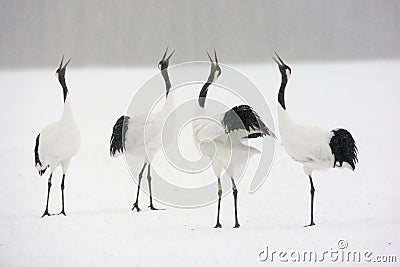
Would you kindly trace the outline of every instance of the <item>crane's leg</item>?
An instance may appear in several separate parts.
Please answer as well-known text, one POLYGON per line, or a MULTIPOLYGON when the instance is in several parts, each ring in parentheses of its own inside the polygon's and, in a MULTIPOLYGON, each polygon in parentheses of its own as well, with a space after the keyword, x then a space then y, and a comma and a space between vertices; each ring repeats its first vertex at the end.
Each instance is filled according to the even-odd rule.
POLYGON ((214 228, 221 228, 222 226, 219 221, 220 213, 220 207, 222 192, 222 188, 220 179, 218 176, 218 207, 217 218, 217 222, 214 228))
POLYGON ((49 212, 48 211, 49 197, 51 185, 52 173, 51 173, 49 178, 48 181, 48 186, 47 201, 45 210, 42 216, 41 215, 42 219, 44 216, 50 216, 49 212))
POLYGON ((306 225, 307 228, 307 226, 311 226, 315 225, 313 218, 313 214, 314 194, 315 190, 312 179, 311 175, 309 175, 309 179, 311 188, 310 192, 311 194, 311 220, 309 225, 306 225))
POLYGON ((139 174, 138 184, 137 195, 135 203, 133 205, 132 211, 134 211, 136 209, 138 212, 141 211, 138 205, 139 195, 140 190, 140 186, 144 170, 147 164, 146 162, 145 162, 139 174))
POLYGON ((234 180, 231 176, 232 186, 233 193, 234 199, 235 216, 235 224, 234 228, 239 228, 240 226, 239 221, 238 223, 237 206, 237 197, 238 191, 234 180))
POLYGON ((65 217, 66 215, 64 207, 64 190, 65 186, 64 184, 65 178, 65 174, 63 174, 61 186, 62 194, 62 209, 60 213, 58 213, 58 215, 63 214, 65 217))
POLYGON ((152 210, 159 210, 159 209, 154 207, 153 204, 152 193, 151 180, 152 180, 150 172, 151 167, 149 163, 148 168, 148 173, 147 180, 148 178, 148 183, 150 198, 150 203, 149 208, 152 210))

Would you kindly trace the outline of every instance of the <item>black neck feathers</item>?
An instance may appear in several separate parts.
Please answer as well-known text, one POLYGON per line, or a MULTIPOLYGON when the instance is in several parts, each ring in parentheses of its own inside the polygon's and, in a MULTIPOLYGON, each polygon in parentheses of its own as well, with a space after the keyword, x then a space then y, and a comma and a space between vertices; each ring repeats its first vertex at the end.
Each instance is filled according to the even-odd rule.
POLYGON ((286 76, 282 75, 282 80, 280 88, 278 95, 278 101, 281 106, 284 110, 286 110, 285 101, 285 90, 288 80, 286 76))
POLYGON ((64 101, 65 103, 68 94, 68 90, 65 80, 65 76, 60 73, 58 78, 61 85, 63 89, 63 95, 64 101))
POLYGON ((198 102, 200 107, 203 108, 204 108, 206 99, 206 94, 207 96, 208 89, 211 84, 211 82, 207 81, 203 86, 200 92, 198 102))
POLYGON ((166 68, 161 71, 161 72, 165 82, 166 90, 166 96, 167 98, 171 87, 171 84, 168 73, 167 68, 166 68))

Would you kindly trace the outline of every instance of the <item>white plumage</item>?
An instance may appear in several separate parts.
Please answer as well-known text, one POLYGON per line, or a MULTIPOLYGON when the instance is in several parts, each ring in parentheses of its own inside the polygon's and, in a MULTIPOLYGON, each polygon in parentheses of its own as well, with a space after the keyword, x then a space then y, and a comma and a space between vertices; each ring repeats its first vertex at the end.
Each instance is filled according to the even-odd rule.
MULTIPOLYGON (((250 132, 241 129, 228 133, 226 132, 224 127, 221 122, 225 114, 223 113, 211 116, 212 120, 209 118, 197 118, 192 122, 193 138, 198 149, 201 153, 213 159, 213 169, 216 176, 220 178, 224 169, 229 177, 234 177, 235 169, 241 169, 247 162, 247 160, 253 156, 261 153, 259 150, 243 143, 245 138, 250 134, 250 132)), ((203 111, 206 115, 206 110, 203 110, 198 113, 199 115, 203 111)), ((251 133, 256 133, 254 132, 260 133, 261 132, 252 130, 251 133)))
POLYGON ((273 58, 278 65, 282 76, 282 80, 278 96, 278 110, 279 128, 283 145, 288 155, 294 160, 302 164, 304 172, 309 178, 311 190, 311 220, 309 226, 315 225, 313 217, 313 211, 314 195, 315 189, 313 184, 312 175, 313 171, 320 170, 325 170, 336 167, 343 167, 355 170, 355 165, 358 161, 357 156, 358 151, 354 140, 351 134, 346 129, 336 129, 331 131, 327 131, 316 127, 301 125, 292 121, 286 109, 285 100, 285 89, 289 78, 291 74, 291 68, 284 63, 280 57, 276 54, 278 59, 273 58))
MULTIPOLYGON (((133 154, 137 156, 145 156, 147 164, 151 162, 156 153, 161 147, 161 129, 165 120, 164 116, 167 113, 153 113, 148 115, 142 115, 136 116, 128 120, 128 123, 125 138, 125 145, 126 153, 133 154)), ((165 105, 162 111, 166 111, 165 105)))
POLYGON ((41 176, 49 167, 51 173, 48 182, 48 190, 46 207, 42 217, 50 215, 48 211, 49 196, 50 192, 52 175, 55 170, 58 166, 61 166, 63 175, 61 186, 62 194, 62 210, 59 214, 65 215, 64 202, 64 180, 72 157, 79 151, 80 143, 80 134, 79 129, 74 119, 71 107, 71 103, 69 93, 65 81, 65 72, 69 61, 62 67, 63 59, 56 72, 58 75, 58 79, 63 89, 64 101, 64 108, 62 117, 58 122, 49 124, 45 126, 36 139, 35 154, 35 166, 41 176))
POLYGON ((291 120, 287 111, 286 111, 279 105, 278 110, 279 128, 283 145, 288 155, 294 160, 303 164, 306 174, 311 175, 313 170, 325 170, 332 167, 334 164, 334 157, 330 148, 329 143, 333 136, 333 132, 327 131, 316 127, 296 124, 291 120))
POLYGON ((194 141, 199 151, 211 159, 213 171, 217 178, 218 182, 218 210, 217 221, 215 228, 222 227, 219 221, 220 205, 222 190, 220 179, 224 170, 231 179, 234 199, 235 215, 235 228, 240 227, 237 214, 237 195, 238 191, 235 182, 235 177, 238 175, 237 170, 243 169, 243 165, 247 164, 248 159, 261 152, 255 148, 243 143, 246 139, 251 138, 262 137, 265 135, 276 137, 265 125, 255 111, 249 105, 243 105, 237 106, 226 112, 215 115, 208 116, 207 111, 204 107, 207 93, 209 86, 219 78, 221 71, 215 50, 215 63, 209 54, 208 56, 211 62, 211 71, 207 81, 202 88, 199 97, 199 105, 195 114, 195 118, 192 122, 193 136, 194 141))
POLYGON ((139 174, 138 185, 136 200, 133 206, 132 210, 141 211, 138 204, 141 180, 146 166, 147 164, 148 168, 147 174, 150 197, 150 203, 149 208, 153 210, 157 210, 153 205, 151 183, 151 176, 150 171, 151 167, 151 163, 157 151, 161 149, 162 145, 162 130, 166 119, 174 107, 174 102, 173 95, 169 93, 171 86, 168 74, 169 61, 174 52, 174 51, 167 57, 168 47, 158 65, 158 66, 164 79, 166 88, 166 98, 165 103, 161 110, 156 113, 144 114, 132 117, 126 116, 121 116, 114 125, 110 143, 110 154, 112 157, 116 157, 123 153, 127 153, 144 158, 144 164, 139 174))
POLYGON ((52 173, 60 164, 63 170, 63 173, 66 173, 70 160, 79 150, 80 142, 80 138, 79 129, 74 121, 68 121, 61 120, 61 121, 47 125, 40 133, 39 144, 39 156, 42 166, 36 165, 37 171, 41 171, 49 167, 52 173))

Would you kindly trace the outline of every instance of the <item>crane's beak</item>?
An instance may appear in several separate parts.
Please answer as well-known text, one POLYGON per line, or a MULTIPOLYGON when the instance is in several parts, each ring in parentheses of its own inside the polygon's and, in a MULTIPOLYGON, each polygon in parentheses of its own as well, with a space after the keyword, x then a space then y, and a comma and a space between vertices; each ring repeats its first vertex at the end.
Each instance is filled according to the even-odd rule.
POLYGON ((59 75, 61 70, 62 70, 66 71, 65 70, 71 59, 71 57, 63 67, 64 56, 63 54, 62 59, 60 63, 59 67, 56 71, 55 73, 56 77, 58 73, 59 75))
POLYGON ((162 61, 164 61, 167 53, 168 51, 168 47, 169 49, 168 45, 165 51, 161 60, 162 61))
POLYGON ((70 62, 71 61, 71 57, 63 67, 63 69, 67 69, 66 68, 70 62))
POLYGON ((211 63, 214 63, 213 60, 208 52, 209 51, 206 51, 209 59, 211 63))
POLYGON ((213 60, 209 53, 207 52, 209 51, 206 51, 209 59, 212 64, 216 66, 219 66, 217 55, 215 48, 214 50, 214 57, 215 59, 213 60))
POLYGON ((175 51, 174 49, 171 53, 171 54, 164 60, 168 62, 172 56, 175 52, 175 51))
POLYGON ((64 56, 63 54, 61 62, 59 66, 58 71, 64 69, 66 69, 67 66, 71 60, 71 57, 64 66, 62 66, 63 64, 64 56))
POLYGON ((285 64, 281 58, 279 56, 275 50, 274 52, 276 56, 277 56, 278 60, 274 57, 271 58, 280 66, 284 66, 285 64))
POLYGON ((63 54, 61 62, 59 66, 59 69, 63 68, 62 67, 63 62, 64 58, 64 56, 63 54))
POLYGON ((217 66, 219 66, 218 61, 216 50, 214 49, 215 62, 217 66))
POLYGON ((169 48, 167 45, 167 47, 162 58, 160 62, 166 62, 168 63, 170 59, 175 52, 175 51, 174 49, 168 57, 165 56, 167 56, 168 48, 169 48))

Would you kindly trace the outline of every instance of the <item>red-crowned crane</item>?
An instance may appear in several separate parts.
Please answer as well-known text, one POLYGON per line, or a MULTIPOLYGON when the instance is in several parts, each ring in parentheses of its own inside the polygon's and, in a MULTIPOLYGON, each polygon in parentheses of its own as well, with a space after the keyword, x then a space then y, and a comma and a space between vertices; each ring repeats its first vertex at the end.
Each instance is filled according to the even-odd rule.
POLYGON ((214 50, 215 60, 207 53, 211 63, 211 70, 207 81, 203 86, 199 94, 196 118, 192 121, 193 137, 195 143, 201 154, 213 159, 212 166, 218 185, 218 201, 217 220, 215 228, 221 228, 222 226, 219 219, 220 215, 220 206, 222 193, 221 178, 223 171, 231 178, 232 188, 234 200, 235 218, 235 223, 234 228, 239 228, 237 205, 237 197, 238 191, 235 182, 235 178, 243 165, 246 164, 249 158, 261 152, 255 148, 247 145, 243 143, 246 139, 262 137, 266 135, 276 138, 272 131, 270 131, 253 108, 247 105, 242 105, 236 106, 226 112, 215 115, 208 116, 205 104, 207 93, 210 85, 216 81, 222 72, 217 59, 216 51, 214 50))
POLYGON ((273 58, 278 65, 282 78, 281 84, 278 95, 278 113, 279 127, 282 143, 288 155, 294 160, 302 164, 305 173, 309 179, 311 190, 311 218, 310 222, 307 226, 311 226, 315 225, 313 214, 314 198, 315 189, 313 184, 312 175, 313 171, 318 170, 325 170, 336 167, 343 168, 348 168, 354 171, 356 163, 358 163, 357 155, 358 151, 354 140, 351 134, 346 129, 338 129, 327 131, 316 127, 301 125, 294 122, 290 117, 285 104, 285 89, 291 74, 291 68, 285 64, 275 51, 277 58, 273 58))
POLYGON ((144 163, 138 176, 138 185, 136 199, 135 203, 133 205, 132 210, 142 211, 140 210, 138 202, 141 182, 144 171, 147 165, 147 175, 150 198, 150 203, 149 208, 152 210, 158 210, 153 205, 151 181, 151 176, 150 172, 151 168, 151 163, 157 151, 161 149, 162 145, 162 129, 168 115, 174 108, 173 94, 169 94, 171 86, 171 84, 168 73, 169 60, 174 53, 174 51, 167 57, 168 46, 161 60, 158 65, 165 83, 165 102, 161 111, 157 113, 145 114, 132 117, 122 115, 116 122, 114 126, 110 142, 110 154, 113 158, 123 153, 129 153, 144 158, 144 163))
POLYGON ((51 215, 48 210, 50 191, 52 185, 51 181, 53 173, 58 166, 61 166, 63 174, 61 186, 62 196, 62 210, 59 214, 66 216, 64 205, 64 199, 65 177, 72 157, 79 151, 80 143, 80 131, 73 117, 69 92, 65 80, 65 76, 66 68, 70 61, 70 60, 62 67, 64 56, 63 56, 59 67, 56 72, 60 84, 63 90, 64 108, 62 116, 59 122, 49 124, 43 128, 43 129, 37 137, 34 151, 35 159, 35 165, 41 177, 47 169, 50 169, 50 176, 48 180, 48 187, 46 207, 42 217, 51 215))

